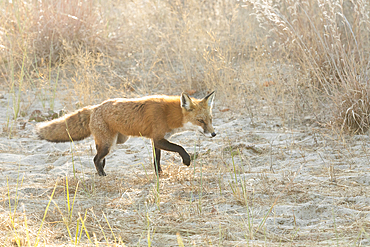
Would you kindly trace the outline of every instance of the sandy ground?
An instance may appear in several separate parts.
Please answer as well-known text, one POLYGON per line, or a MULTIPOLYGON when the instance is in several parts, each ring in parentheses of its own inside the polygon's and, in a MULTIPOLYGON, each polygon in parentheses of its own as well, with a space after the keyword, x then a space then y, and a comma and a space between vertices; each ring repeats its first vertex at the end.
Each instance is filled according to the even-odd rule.
MULTIPOLYGON (((162 160, 164 175, 159 179, 158 190, 151 162, 151 147, 149 141, 141 138, 132 138, 126 143, 118 146, 109 154, 105 171, 108 176, 103 178, 97 176, 92 160, 95 150, 92 137, 75 143, 50 143, 37 139, 34 133, 35 121, 28 121, 28 116, 17 120, 17 133, 10 140, 4 130, 0 136, 0 180, 2 200, 0 210, 4 235, 1 240, 10 246, 15 234, 8 214, 16 206, 19 224, 24 224, 24 211, 27 216, 31 239, 35 239, 50 196, 57 181, 58 185, 41 234, 41 242, 48 244, 71 243, 66 226, 63 222, 63 216, 68 215, 65 203, 65 177, 69 178, 71 199, 75 192, 77 181, 79 185, 70 226, 72 235, 76 232, 78 215, 87 214, 86 225, 91 235, 95 233, 101 246, 105 244, 104 231, 109 242, 119 238, 128 246, 148 246, 148 235, 152 246, 178 246, 176 233, 180 234, 186 246, 194 245, 199 246, 273 246, 284 245, 295 246, 336 245, 340 246, 355 245, 369 245, 370 210, 369 135, 348 136, 334 135, 332 131, 318 126, 308 117, 304 123, 288 129, 282 119, 264 118, 263 114, 252 122, 250 116, 223 108, 216 102, 214 112, 214 126, 218 134, 215 138, 209 139, 192 132, 186 132, 173 137, 171 141, 181 144, 192 154, 196 148, 198 156, 191 167, 184 167, 178 155, 164 152, 162 160), (107 225, 108 219, 112 232, 107 225)), ((7 111, 4 106, 0 112, 0 123, 6 123, 7 111)), ((10 95, 3 93, 2 106, 6 105, 10 95)), ((89 242, 86 236, 82 234, 81 243, 89 242)), ((22 235, 22 229, 17 234, 22 235)))

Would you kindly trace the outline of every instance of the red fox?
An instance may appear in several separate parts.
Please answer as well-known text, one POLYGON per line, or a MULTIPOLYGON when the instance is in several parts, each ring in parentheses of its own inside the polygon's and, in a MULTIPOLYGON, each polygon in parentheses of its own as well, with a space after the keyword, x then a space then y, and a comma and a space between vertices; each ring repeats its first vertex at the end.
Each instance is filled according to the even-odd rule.
POLYGON ((190 166, 190 156, 182 146, 170 142, 166 139, 175 133, 187 130, 189 122, 194 127, 202 127, 203 133, 212 137, 216 136, 212 123, 212 109, 215 92, 214 91, 201 100, 192 98, 186 93, 182 93, 181 96, 174 96, 156 95, 133 99, 124 99, 120 98, 107 100, 98 105, 85 107, 72 113, 51 121, 38 124, 36 127, 36 132, 40 138, 53 142, 67 142, 71 139, 75 141, 84 139, 92 134, 95 141, 97 153, 93 160, 98 174, 101 176, 107 176, 104 171, 105 163, 105 158, 114 144, 121 144, 127 141, 130 136, 143 136, 151 139, 154 147, 154 166, 156 174, 159 175, 162 171, 160 164, 161 150, 176 152, 181 156, 184 164, 190 166))

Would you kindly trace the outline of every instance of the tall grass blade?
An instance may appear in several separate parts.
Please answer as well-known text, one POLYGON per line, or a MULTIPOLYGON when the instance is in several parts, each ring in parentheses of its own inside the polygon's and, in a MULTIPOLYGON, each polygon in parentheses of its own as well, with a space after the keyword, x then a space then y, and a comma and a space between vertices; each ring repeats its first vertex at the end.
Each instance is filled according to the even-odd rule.
POLYGON ((53 190, 48 203, 44 212, 44 215, 40 225, 39 229, 37 233, 35 244, 34 247, 38 246, 40 233, 41 233, 41 230, 45 221, 46 216, 52 200, 57 186, 57 182, 56 182, 53 190))

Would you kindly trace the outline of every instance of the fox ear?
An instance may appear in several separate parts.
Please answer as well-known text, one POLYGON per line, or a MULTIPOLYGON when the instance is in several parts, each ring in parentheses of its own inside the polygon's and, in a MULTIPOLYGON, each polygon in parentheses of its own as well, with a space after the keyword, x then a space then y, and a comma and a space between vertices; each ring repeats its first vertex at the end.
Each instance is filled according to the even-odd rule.
POLYGON ((203 100, 203 101, 207 102, 208 105, 211 109, 213 106, 213 102, 215 94, 215 91, 213 91, 213 92, 206 96, 203 100))
POLYGON ((187 94, 183 92, 181 95, 181 108, 183 108, 188 111, 191 111, 192 101, 188 94, 187 94))

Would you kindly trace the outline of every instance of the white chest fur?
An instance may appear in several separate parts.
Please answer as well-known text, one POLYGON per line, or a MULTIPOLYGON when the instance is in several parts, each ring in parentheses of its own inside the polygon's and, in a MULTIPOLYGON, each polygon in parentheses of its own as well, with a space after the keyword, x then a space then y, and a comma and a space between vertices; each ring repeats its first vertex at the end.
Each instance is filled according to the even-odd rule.
POLYGON ((167 139, 174 135, 178 134, 182 132, 189 131, 196 131, 201 129, 201 127, 193 124, 189 122, 188 122, 183 125, 184 126, 176 129, 174 129, 170 132, 166 133, 165 138, 167 139))

